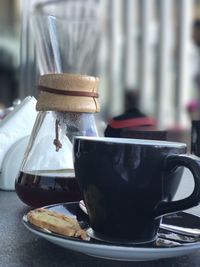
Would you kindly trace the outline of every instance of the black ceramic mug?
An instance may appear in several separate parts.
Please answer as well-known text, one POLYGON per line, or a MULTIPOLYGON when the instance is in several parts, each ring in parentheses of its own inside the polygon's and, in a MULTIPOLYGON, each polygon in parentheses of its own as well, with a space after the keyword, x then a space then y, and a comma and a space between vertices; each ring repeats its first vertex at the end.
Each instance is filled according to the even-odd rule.
POLYGON ((200 201, 200 159, 191 157, 193 155, 186 155, 186 145, 181 143, 136 139, 96 137, 76 137, 74 141, 74 161, 75 175, 79 182, 80 188, 83 193, 85 203, 88 213, 91 226, 95 234, 106 239, 113 239, 126 242, 140 243, 153 241, 156 237, 162 216, 171 213, 190 208, 196 206, 200 201), (183 167, 189 168, 193 175, 194 181, 194 189, 190 196, 180 200, 171 201, 179 185, 180 178, 182 174, 183 167))

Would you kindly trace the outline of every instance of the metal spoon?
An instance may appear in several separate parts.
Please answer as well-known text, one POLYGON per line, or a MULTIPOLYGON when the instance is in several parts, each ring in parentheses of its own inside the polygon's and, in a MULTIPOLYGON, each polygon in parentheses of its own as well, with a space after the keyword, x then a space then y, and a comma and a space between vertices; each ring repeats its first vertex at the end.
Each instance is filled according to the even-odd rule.
POLYGON ((160 225, 160 229, 162 229, 170 231, 176 233, 185 235, 193 237, 200 237, 200 229, 193 228, 189 228, 173 225, 162 223, 160 225))

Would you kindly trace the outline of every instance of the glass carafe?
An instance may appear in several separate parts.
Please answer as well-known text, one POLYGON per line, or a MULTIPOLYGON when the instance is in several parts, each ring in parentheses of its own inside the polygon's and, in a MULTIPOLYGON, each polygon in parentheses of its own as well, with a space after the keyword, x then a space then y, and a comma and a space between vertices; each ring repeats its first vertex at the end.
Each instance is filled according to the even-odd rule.
POLYGON ((73 201, 79 201, 82 197, 74 173, 72 154, 73 137, 78 135, 85 136, 98 136, 94 113, 99 111, 98 96, 97 90, 98 78, 84 75, 66 74, 50 74, 41 76, 39 88, 41 90, 36 107, 39 112, 32 131, 29 143, 26 149, 20 172, 15 184, 16 192, 21 200, 28 205, 32 207, 39 207, 52 204, 73 201))

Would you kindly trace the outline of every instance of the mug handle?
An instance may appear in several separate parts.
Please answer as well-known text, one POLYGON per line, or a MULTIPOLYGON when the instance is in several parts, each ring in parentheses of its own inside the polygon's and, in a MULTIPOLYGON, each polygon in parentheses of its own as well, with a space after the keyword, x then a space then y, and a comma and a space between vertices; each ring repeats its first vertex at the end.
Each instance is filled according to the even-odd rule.
POLYGON ((179 167, 184 167, 188 168, 191 172, 193 176, 194 182, 194 189, 192 193, 187 197, 183 199, 175 201, 167 202, 164 201, 158 204, 158 205, 155 209, 155 218, 164 215, 188 209, 198 205, 200 202, 200 158, 196 157, 194 157, 191 155, 184 155, 180 154, 178 155, 171 155, 166 157, 165 168, 166 172, 173 172, 173 169, 179 167))

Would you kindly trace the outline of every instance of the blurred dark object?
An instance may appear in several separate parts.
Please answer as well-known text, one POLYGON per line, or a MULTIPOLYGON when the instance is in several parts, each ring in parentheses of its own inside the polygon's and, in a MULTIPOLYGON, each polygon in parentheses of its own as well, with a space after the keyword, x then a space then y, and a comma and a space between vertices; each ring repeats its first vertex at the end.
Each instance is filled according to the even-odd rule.
POLYGON ((17 98, 18 92, 18 83, 17 72, 15 67, 13 61, 12 55, 4 49, 0 49, 0 59, 1 57, 0 64, 0 84, 1 82, 0 98, 1 102, 7 107, 12 105, 13 100, 17 98))
POLYGON ((147 129, 152 130, 152 126, 155 130, 156 126, 156 122, 154 118, 149 117, 140 111, 138 107, 138 93, 134 91, 127 91, 125 94, 125 112, 122 114, 111 119, 108 124, 105 130, 104 135, 107 137, 123 137, 133 134, 133 130, 143 127, 145 127, 145 132, 147 129), (146 128, 149 127, 151 128, 146 128))
POLYGON ((186 109, 191 121, 194 120, 198 120, 199 118, 199 113, 200 105, 198 100, 192 100, 187 104, 186 109))
POLYGON ((163 140, 163 141, 167 140, 167 131, 165 130, 159 130, 151 129, 151 127, 143 127, 140 129, 134 129, 136 130, 126 129, 126 128, 122 130, 121 135, 121 137, 126 138, 142 139, 155 140, 163 140))
MULTIPOLYGON (((196 110, 194 111, 193 109, 192 113, 188 113, 191 115, 192 115, 191 120, 196 120, 200 119, 200 87, 200 75, 199 71, 200 71, 199 69, 198 72, 194 80, 196 80, 195 81, 197 88, 198 100, 197 102, 198 106, 196 110)), ((193 40, 195 44, 197 47, 199 58, 200 61, 200 19, 196 19, 193 24, 193 40)))
POLYGON ((177 142, 186 143, 187 145, 187 151, 190 151, 191 141, 191 130, 186 127, 179 125, 174 125, 174 126, 167 128, 167 141, 177 142))
POLYGON ((193 24, 193 36, 192 36, 194 41, 196 45, 200 47, 200 19, 196 19, 193 24))
POLYGON ((0 103, 0 119, 1 121, 4 117, 5 111, 5 105, 2 103, 0 103))
POLYGON ((122 137, 122 136, 125 132, 132 131, 135 129, 142 127, 148 128, 146 127, 152 127, 156 125, 155 120, 152 118, 146 116, 138 110, 136 108, 132 108, 132 109, 125 112, 125 113, 110 120, 105 130, 105 136, 108 137, 122 137))
POLYGON ((191 139, 191 154, 193 154, 197 156, 200 156, 200 120, 193 120, 192 122, 191 139))

